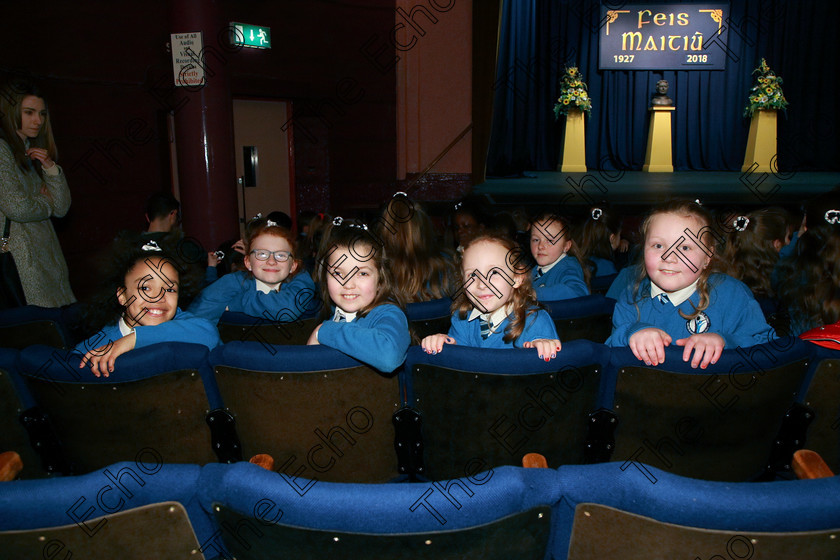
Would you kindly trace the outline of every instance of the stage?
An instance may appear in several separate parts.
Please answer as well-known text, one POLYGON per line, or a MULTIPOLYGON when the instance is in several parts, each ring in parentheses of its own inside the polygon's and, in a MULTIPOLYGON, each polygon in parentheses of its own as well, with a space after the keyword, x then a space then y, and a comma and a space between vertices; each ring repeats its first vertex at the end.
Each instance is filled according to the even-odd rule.
POLYGON ((530 208, 548 205, 588 206, 605 200, 614 205, 637 207, 641 210, 672 197, 689 197, 711 206, 729 206, 747 209, 775 205, 798 208, 804 200, 828 191, 840 184, 840 173, 824 172, 799 172, 774 174, 754 172, 694 172, 648 173, 637 171, 593 171, 586 173, 526 172, 524 177, 508 178, 491 178, 473 188, 473 194, 485 196, 494 206, 505 207, 523 206, 530 208))

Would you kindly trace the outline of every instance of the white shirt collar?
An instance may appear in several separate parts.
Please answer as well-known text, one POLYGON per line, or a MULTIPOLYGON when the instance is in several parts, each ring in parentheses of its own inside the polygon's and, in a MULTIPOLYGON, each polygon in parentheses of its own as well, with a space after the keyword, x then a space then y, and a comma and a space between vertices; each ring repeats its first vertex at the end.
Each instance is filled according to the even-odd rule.
POLYGON ((118 321, 118 325, 120 332, 122 336, 126 336, 134 332, 134 329, 128 326, 122 316, 118 321))
POLYGON ((256 289, 261 292, 265 294, 271 293, 273 291, 279 291, 281 284, 278 284, 277 288, 273 288, 260 280, 255 278, 256 284, 256 289))
POLYGON ((651 298, 655 298, 660 294, 667 294, 668 298, 673 305, 677 307, 687 300, 696 291, 696 287, 699 279, 690 285, 677 291, 669 293, 661 289, 651 281, 651 287, 650 294, 651 298))
POLYGON ((499 326, 511 313, 510 304, 508 304, 489 314, 483 313, 478 308, 473 308, 468 317, 468 321, 471 321, 479 317, 489 322, 491 334, 494 334, 499 326))
POLYGON ((540 271, 541 269, 542 274, 546 274, 549 271, 568 255, 564 252, 559 258, 552 263, 544 266, 538 267, 540 271))
POLYGON ((337 321, 340 317, 344 317, 346 323, 353 322, 357 316, 357 312, 349 313, 342 311, 340 308, 336 307, 335 313, 332 321, 337 321))

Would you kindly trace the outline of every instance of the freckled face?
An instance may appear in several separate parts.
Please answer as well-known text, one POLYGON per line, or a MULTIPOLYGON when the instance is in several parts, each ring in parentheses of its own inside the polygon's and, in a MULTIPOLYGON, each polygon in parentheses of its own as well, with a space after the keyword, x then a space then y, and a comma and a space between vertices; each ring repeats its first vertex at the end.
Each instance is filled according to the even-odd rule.
MULTIPOLYGON (((357 253, 346 248, 342 248, 334 250, 329 257, 328 264, 327 287, 330 298, 336 306, 346 313, 355 313, 368 307, 376 298, 379 282, 379 273, 374 258, 359 261, 357 253)), ((363 254, 368 254, 359 247, 363 254)))
POLYGON ((165 259, 149 257, 144 260, 138 261, 129 271, 125 277, 125 288, 118 291, 118 301, 127 308, 123 316, 128 327, 157 325, 170 320, 176 315, 178 301, 179 275, 177 269, 165 259))
POLYGON ((556 261, 562 254, 567 252, 571 245, 571 240, 568 234, 568 230, 559 220, 552 219, 532 224, 530 231, 531 235, 530 248, 533 256, 539 266, 546 266, 556 261))
POLYGON ((253 239, 250 246, 251 252, 245 256, 244 263, 247 269, 258 279, 271 287, 275 288, 288 278, 296 269, 297 265, 291 253, 291 246, 286 238, 267 234, 262 234, 253 239), (267 251, 273 253, 263 262, 257 258, 255 251, 267 251), (280 251, 290 254, 285 262, 278 261, 274 254, 280 251))
POLYGON ((483 313, 491 313, 501 308, 511 300, 514 289, 520 285, 523 280, 521 274, 515 274, 508 264, 510 256, 507 249, 498 243, 489 240, 474 243, 467 248, 463 254, 462 265, 466 293, 473 306, 483 313))
POLYGON ((646 271, 652 282, 666 292, 674 292, 689 286, 697 280, 708 265, 711 259, 704 249, 684 232, 687 227, 695 236, 706 224, 694 216, 684 216, 668 213, 654 215, 649 224, 645 241, 644 255, 646 271))

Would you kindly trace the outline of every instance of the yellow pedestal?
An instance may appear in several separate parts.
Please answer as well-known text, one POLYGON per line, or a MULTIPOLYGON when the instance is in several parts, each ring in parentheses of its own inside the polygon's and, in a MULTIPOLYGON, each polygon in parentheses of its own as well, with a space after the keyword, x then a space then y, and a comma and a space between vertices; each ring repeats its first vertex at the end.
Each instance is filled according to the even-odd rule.
POLYGON ((760 109, 753 114, 750 126, 748 141, 742 172, 750 171, 761 172, 773 172, 778 171, 777 164, 773 165, 773 159, 777 153, 777 109, 760 109), (754 167, 757 163, 758 167, 754 167))
POLYGON ((563 141, 562 160, 557 169, 562 172, 587 172, 585 161, 585 137, 584 116, 582 110, 573 107, 566 116, 566 123, 563 141))
POLYGON ((651 112, 651 119, 647 144, 645 160, 642 170, 646 172, 673 172, 672 153, 672 137, 671 114, 676 107, 660 106, 654 106, 649 108, 651 112))

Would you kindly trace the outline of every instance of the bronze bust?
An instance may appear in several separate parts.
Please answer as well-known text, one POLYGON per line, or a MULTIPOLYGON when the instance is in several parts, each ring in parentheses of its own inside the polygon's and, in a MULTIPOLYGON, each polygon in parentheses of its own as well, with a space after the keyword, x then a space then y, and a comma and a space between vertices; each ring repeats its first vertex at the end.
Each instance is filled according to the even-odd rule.
POLYGON ((652 97, 651 104, 653 106, 673 106, 673 101, 667 94, 669 86, 668 82, 665 79, 657 81, 656 88, 657 93, 652 97))

